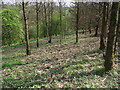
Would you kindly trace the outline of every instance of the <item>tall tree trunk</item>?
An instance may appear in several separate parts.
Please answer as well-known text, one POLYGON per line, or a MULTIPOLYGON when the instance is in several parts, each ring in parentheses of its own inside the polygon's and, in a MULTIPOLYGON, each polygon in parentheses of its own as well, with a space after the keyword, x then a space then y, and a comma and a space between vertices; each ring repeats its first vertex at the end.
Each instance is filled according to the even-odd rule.
POLYGON ((92 8, 88 7, 89 13, 88 12, 89 18, 89 22, 88 26, 89 28, 88 27, 89 30, 90 35, 92 33, 91 28, 91 23, 92 25, 91 18, 92 20, 90 13, 91 13, 91 9, 92 8))
POLYGON ((37 28, 36 26, 37 30, 37 47, 39 47, 39 31, 38 18, 38 13, 39 9, 38 8, 38 4, 37 0, 36 1, 36 22, 37 28))
POLYGON ((44 3, 44 15, 45 13, 44 17, 45 15, 45 20, 46 32, 47 35, 45 36, 49 37, 48 25, 48 21, 47 10, 45 9, 47 9, 45 4, 47 3, 45 1, 44 3))
MULTIPOLYGON (((88 15, 87 10, 87 1, 85 4, 85 34, 87 34, 88 27, 87 22, 87 13, 88 15)), ((78 14, 79 16, 79 13, 78 14)), ((79 23, 79 20, 78 21, 79 23)))
POLYGON ((53 10, 53 5, 52 7, 53 3, 52 5, 53 2, 51 2, 50 6, 51 4, 49 12, 50 14, 49 19, 50 27, 49 31, 50 29, 49 34, 49 39, 48 43, 51 43, 52 41, 52 22, 53 10))
POLYGON ((65 40, 66 33, 68 29, 67 17, 68 14, 67 13, 65 9, 65 27, 64 38, 65 40))
POLYGON ((62 10, 61 0, 60 0, 59 4, 59 8, 60 18, 60 22, 59 20, 60 24, 60 28, 61 34, 60 32, 61 36, 60 34, 61 37, 60 38, 60 44, 62 41, 62 32, 63 34, 62 29, 62 12, 61 8, 62 10))
MULTIPOLYGON (((53 27, 53 25, 52 27, 53 23, 53 2, 51 2, 51 33, 53 30, 52 31, 53 27)), ((50 39, 52 39, 52 32, 50 35, 50 39)))
POLYGON ((118 39, 119 37, 120 25, 120 4, 119 7, 118 18, 117 27, 115 40, 114 53, 115 54, 117 46, 118 39))
MULTIPOLYGON (((120 30, 119 28, 118 35, 118 39, 117 37, 118 41, 118 59, 120 59, 120 30)), ((120 25, 119 26, 120 28, 120 25)))
POLYGON ((113 2, 112 8, 111 11, 110 22, 109 31, 107 45, 105 58, 104 67, 105 65, 105 70, 108 71, 112 69, 113 63, 113 59, 112 61, 113 57, 113 50, 114 40, 115 34, 116 24, 117 16, 118 6, 118 2, 113 2))
MULTIPOLYGON (((118 59, 120 59, 120 23, 118 23, 118 35, 117 39, 118 43, 118 59)), ((120 20, 120 1, 119 3, 119 22, 120 20)))
POLYGON ((92 33, 91 28, 91 20, 90 18, 89 25, 88 27, 90 28, 88 28, 89 30, 90 35, 92 33))
POLYGON ((103 9, 103 14, 102 23, 102 27, 100 39, 100 50, 104 50, 105 49, 106 39, 106 35, 107 31, 106 33, 107 21, 107 2, 104 2, 103 9))
POLYGON ((78 35, 79 25, 78 27, 79 21, 79 2, 76 2, 76 43, 78 43, 78 35))
POLYGON ((99 31, 98 33, 99 29, 101 20, 101 10, 102 12, 101 6, 102 2, 99 2, 99 11, 98 9, 99 15, 96 19, 97 20, 97 24, 95 28, 95 32, 94 36, 98 36, 99 31))
POLYGON ((28 24, 26 15, 25 10, 25 5, 24 0, 23 0, 22 4, 23 12, 24 24, 25 34, 26 46, 26 54, 29 55, 31 54, 29 41, 28 28, 28 24))

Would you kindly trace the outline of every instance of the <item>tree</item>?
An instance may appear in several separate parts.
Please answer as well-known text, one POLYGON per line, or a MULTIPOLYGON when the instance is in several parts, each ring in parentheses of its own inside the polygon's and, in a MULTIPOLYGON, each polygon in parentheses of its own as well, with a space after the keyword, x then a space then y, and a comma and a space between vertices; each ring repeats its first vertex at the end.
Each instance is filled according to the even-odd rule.
MULTIPOLYGON (((89 21, 88 25, 89 33, 91 34, 92 33, 91 28, 91 22, 92 24, 91 20, 92 18, 90 16, 90 11, 88 14, 90 18, 89 17, 88 23, 89 21)), ((91 8, 89 6, 88 10, 91 11, 91 8)))
POLYGON ((43 32, 46 32, 46 36, 48 37, 48 43, 51 43, 52 39, 51 41, 52 37, 52 32, 51 34, 52 30, 52 19, 53 9, 52 4, 53 6, 52 2, 48 1, 50 2, 44 2, 44 14, 45 18, 44 16, 44 22, 46 30, 43 32))
POLYGON ((37 0, 36 1, 36 24, 37 28, 36 26, 37 30, 37 47, 39 47, 39 28, 38 21, 39 17, 38 19, 39 9, 37 0))
POLYGON ((24 22, 24 26, 25 34, 26 46, 26 54, 29 55, 31 54, 30 46, 29 41, 28 28, 28 24, 25 10, 25 5, 24 0, 23 0, 22 5, 23 14, 24 22))
POLYGON ((20 12, 19 14, 19 9, 15 7, 9 7, 11 6, 4 8, 0 11, 2 11, 1 15, 2 13, 2 44, 5 45, 11 45, 12 44, 21 42, 24 38, 24 32, 22 28, 22 24, 20 22, 20 14, 19 16, 20 12))
MULTIPOLYGON (((119 43, 118 40, 119 42, 119 37, 120 33, 119 35, 120 29, 120 4, 119 6, 118 19, 116 32, 115 43, 114 50, 114 54, 115 54, 117 46, 117 41, 119 43)), ((118 45, 119 45, 120 44, 118 44, 118 45)))
MULTIPOLYGON (((44 12, 45 20, 44 20, 46 31, 47 36, 48 38, 49 34, 48 28, 49 30, 48 23, 48 17, 47 13, 48 15, 47 10, 47 4, 48 3, 44 2, 44 12)), ((49 42, 49 41, 48 40, 48 42, 49 42)))
POLYGON ((52 28, 53 18, 53 1, 52 3, 51 1, 49 6, 50 6, 49 10, 50 8, 49 13, 49 25, 50 23, 49 28, 49 39, 48 43, 51 43, 52 41, 52 32, 53 26, 52 28))
POLYGON ((76 7, 76 43, 78 43, 78 35, 79 25, 78 27, 79 23, 79 2, 77 2, 75 3, 76 7))
POLYGON ((108 71, 112 69, 113 63, 113 50, 114 42, 115 34, 116 26, 117 22, 116 24, 117 16, 118 6, 118 2, 113 2, 111 11, 110 22, 109 31, 107 45, 105 58, 104 67, 105 65, 105 70, 108 71))
POLYGON ((118 56, 120 59, 120 22, 119 24, 120 20, 120 1, 119 4, 119 20, 117 28, 118 26, 118 34, 117 38, 118 46, 118 56))
MULTIPOLYGON (((95 26, 95 32, 94 36, 98 36, 99 27, 101 22, 101 18, 102 14, 101 16, 102 12, 102 2, 99 2, 98 7, 97 9, 96 7, 96 13, 97 11, 96 16, 96 22, 97 22, 95 26)), ((95 8, 95 7, 94 6, 94 8, 95 8)))
POLYGON ((107 2, 102 3, 104 4, 103 7, 103 14, 102 23, 102 27, 100 39, 100 50, 104 50, 105 48, 106 41, 107 27, 107 21, 108 17, 107 19, 107 13, 108 7, 107 6, 107 2))
POLYGON ((61 35, 60 42, 61 44, 62 34, 62 6, 61 2, 62 4, 61 0, 60 0, 59 5, 59 10, 60 18, 59 16, 60 21, 59 22, 61 33, 60 32, 61 35))

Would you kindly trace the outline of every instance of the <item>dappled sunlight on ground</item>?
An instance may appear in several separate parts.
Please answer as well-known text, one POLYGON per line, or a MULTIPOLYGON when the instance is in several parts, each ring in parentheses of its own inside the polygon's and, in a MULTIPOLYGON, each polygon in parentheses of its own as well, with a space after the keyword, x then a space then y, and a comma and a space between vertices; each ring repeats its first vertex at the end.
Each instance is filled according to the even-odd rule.
POLYGON ((110 74, 106 74, 103 67, 104 60, 103 59, 102 53, 99 49, 99 38, 97 37, 91 37, 87 36, 89 37, 80 37, 80 40, 78 44, 74 44, 74 41, 69 40, 66 42, 61 43, 63 44, 55 44, 41 47, 32 51, 32 55, 25 57, 19 56, 22 57, 22 63, 19 65, 13 65, 13 67, 8 68, 6 67, 3 71, 3 83, 4 87, 32 87, 41 88, 41 87, 58 88, 66 87, 73 88, 112 88, 116 88, 118 87, 117 80, 117 76, 118 74, 116 68, 110 74))

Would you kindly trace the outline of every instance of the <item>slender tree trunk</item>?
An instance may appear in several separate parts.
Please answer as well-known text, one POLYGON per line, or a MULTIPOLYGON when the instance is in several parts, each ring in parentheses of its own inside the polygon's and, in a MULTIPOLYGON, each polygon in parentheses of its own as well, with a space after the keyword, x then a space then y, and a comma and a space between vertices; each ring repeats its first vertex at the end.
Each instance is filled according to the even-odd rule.
POLYGON ((117 46, 118 39, 119 37, 120 25, 120 6, 119 4, 119 8, 118 17, 117 27, 116 32, 115 43, 114 50, 114 54, 115 54, 117 46))
POLYGON ((89 32, 91 35, 91 26, 89 26, 89 32))
POLYGON ((65 40, 66 33, 68 29, 67 18, 67 13, 65 9, 65 29, 64 38, 65 40))
POLYGON ((110 71, 112 69, 113 63, 113 48, 115 35, 116 23, 117 16, 118 6, 118 2, 113 2, 112 9, 111 10, 110 23, 109 31, 107 45, 106 51, 105 60, 104 64, 105 68, 106 71, 110 71))
POLYGON ((37 28, 36 26, 37 30, 37 47, 39 47, 39 31, 38 18, 38 12, 39 8, 38 10, 38 4, 37 0, 36 1, 36 22, 37 28))
POLYGON ((98 36, 98 30, 99 28, 98 23, 95 28, 95 35, 93 36, 98 36))
POLYGON ((79 26, 78 28, 79 20, 79 4, 80 3, 76 2, 76 43, 78 43, 78 34, 79 26))
MULTIPOLYGON (((120 23, 118 23, 118 35, 117 39, 118 43, 118 59, 120 59, 120 23)), ((120 1, 119 3, 119 22, 120 20, 120 1)))
POLYGON ((100 24, 101 18, 101 10, 102 12, 101 6, 102 2, 99 2, 99 11, 98 9, 99 15, 96 19, 97 19, 97 24, 95 28, 95 32, 94 36, 98 36, 100 24))
POLYGON ((106 34, 107 20, 107 2, 104 2, 103 9, 103 14, 102 23, 102 27, 100 39, 100 50, 104 50, 105 49, 106 39, 106 34))
POLYGON ((92 33, 91 30, 91 20, 90 18, 89 29, 89 33, 91 34, 92 33))
POLYGON ((47 16, 48 18, 47 14, 46 5, 45 7, 46 2, 44 2, 44 8, 45 20, 46 32, 47 35, 45 36, 49 37, 48 24, 48 20, 47 16))
POLYGON ((60 18, 60 31, 61 31, 60 35, 61 33, 60 37, 61 35, 60 40, 60 44, 62 41, 62 32, 63 34, 62 27, 62 12, 61 8, 62 10, 61 0, 60 0, 59 4, 59 8, 60 18))
POLYGON ((50 7, 51 9, 50 4, 50 2, 48 2, 48 25, 49 23, 48 28, 48 39, 49 37, 48 43, 51 43, 51 12, 50 7))
POLYGON ((92 8, 88 7, 89 13, 88 12, 89 18, 89 25, 88 23, 89 31, 90 35, 92 33, 91 30, 91 22, 92 24, 91 19, 92 19, 90 13, 91 13, 91 9, 92 8))
POLYGON ((53 3, 52 5, 53 2, 51 2, 50 13, 49 11, 50 15, 49 17, 50 23, 49 21, 50 25, 50 29, 49 34, 49 39, 48 43, 51 43, 52 41, 52 25, 53 21, 52 23, 53 10, 53 5, 52 7, 53 3))
POLYGON ((83 30, 82 33, 83 35, 85 32, 83 27, 82 30, 83 30))
POLYGON ((31 54, 30 46, 29 41, 28 28, 27 17, 26 16, 25 9, 25 5, 23 0, 22 4, 23 12, 24 24, 25 34, 26 46, 26 54, 29 55, 31 54))
MULTIPOLYGON (((117 37, 118 41, 118 61, 120 58, 120 30, 119 28, 118 35, 118 39, 117 37)), ((119 26, 120 28, 120 23, 119 26)))
POLYGON ((87 22, 87 13, 88 15, 87 10, 87 3, 85 3, 85 34, 87 34, 88 27, 87 22))
MULTIPOLYGON (((51 31, 49 31, 49 38, 48 43, 51 43, 52 41, 52 36, 51 31)), ((53 30, 52 29, 52 27, 53 26, 50 27, 51 29, 48 30, 53 30)))

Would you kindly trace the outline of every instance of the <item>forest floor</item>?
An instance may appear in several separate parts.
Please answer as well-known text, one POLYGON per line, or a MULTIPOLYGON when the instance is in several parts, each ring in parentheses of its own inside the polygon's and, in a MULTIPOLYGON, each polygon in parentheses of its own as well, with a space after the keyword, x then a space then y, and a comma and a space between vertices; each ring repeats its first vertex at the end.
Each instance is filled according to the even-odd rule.
MULTIPOLYGON (((54 39, 52 43, 50 44, 45 43, 47 42, 40 43, 40 47, 36 49, 36 46, 32 46, 32 53, 30 56, 26 56, 24 47, 16 50, 16 51, 8 53, 6 55, 4 52, 2 56, 3 60, 2 64, 3 72, 3 87, 6 88, 34 88, 42 88, 46 87, 47 88, 117 88, 119 87, 118 76, 119 76, 118 69, 118 65, 119 64, 115 63, 112 71, 108 73, 105 73, 103 63, 104 65, 103 52, 99 50, 99 37, 94 37, 90 35, 84 35, 80 34, 79 38, 79 42, 75 45, 75 35, 72 35, 66 36, 66 38, 62 40, 62 44, 59 43, 59 39, 54 39)), ((117 59, 115 59, 116 63, 117 59)))

